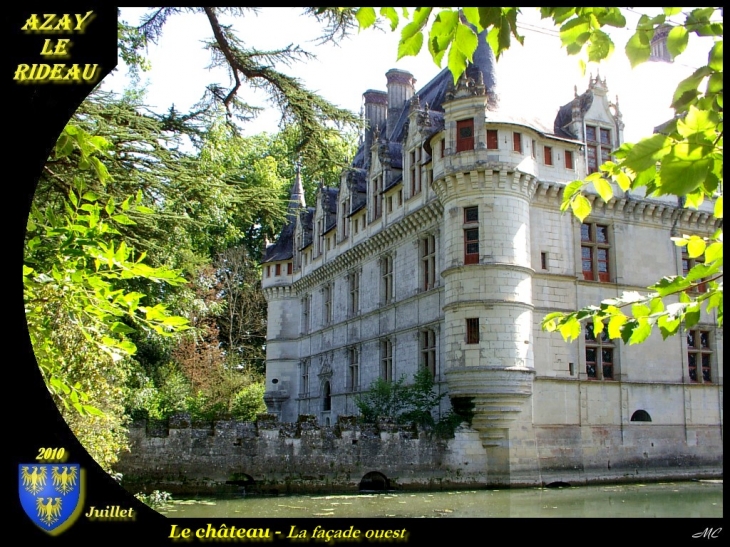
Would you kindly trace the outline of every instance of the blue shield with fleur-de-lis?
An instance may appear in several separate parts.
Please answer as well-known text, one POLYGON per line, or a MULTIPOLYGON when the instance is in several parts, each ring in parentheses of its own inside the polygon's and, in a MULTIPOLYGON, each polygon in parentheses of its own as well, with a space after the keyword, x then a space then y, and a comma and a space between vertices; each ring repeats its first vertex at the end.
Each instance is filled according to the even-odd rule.
POLYGON ((19 465, 19 495, 22 507, 31 520, 40 528, 52 535, 58 534, 69 528, 82 512, 84 492, 84 474, 79 464, 57 463, 32 463, 19 465))

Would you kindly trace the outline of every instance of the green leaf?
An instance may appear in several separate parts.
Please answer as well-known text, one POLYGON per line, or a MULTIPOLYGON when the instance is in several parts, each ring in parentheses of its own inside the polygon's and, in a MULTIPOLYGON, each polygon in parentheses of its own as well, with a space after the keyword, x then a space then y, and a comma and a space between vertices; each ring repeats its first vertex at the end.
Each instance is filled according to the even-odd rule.
POLYGON ((567 21, 560 29, 560 38, 563 45, 569 54, 575 54, 579 52, 591 35, 591 28, 589 20, 584 17, 577 17, 567 21))
POLYGON ((660 281, 649 288, 657 292, 662 297, 685 290, 690 287, 691 283, 681 276, 665 276, 660 281))
MULTIPOLYGON (((484 30, 492 26, 498 27, 501 23, 501 11, 499 7, 478 7, 479 17, 479 24, 484 30)), ((492 51, 496 51, 495 47, 492 51)))
POLYGON ((104 184, 111 178, 106 167, 96 156, 90 157, 90 162, 100 182, 104 184))
POLYGON ((657 324, 664 340, 673 335, 677 332, 681 322, 679 319, 673 318, 664 315, 659 317, 657 324))
POLYGON ((673 147, 671 155, 666 155, 662 161, 660 171, 661 183, 658 189, 660 195, 672 194, 682 196, 694 191, 702 185, 713 166, 714 160, 710 157, 705 156, 695 150, 691 150, 688 144, 683 147, 681 143, 673 147))
POLYGON ((178 316, 171 316, 166 318, 161 322, 167 326, 171 326, 175 327, 187 325, 190 322, 186 318, 178 316))
POLYGON ((679 25, 672 28, 667 37, 667 48, 672 58, 673 58, 682 53, 687 47, 689 36, 687 29, 683 26, 679 25))
POLYGON ((641 140, 633 146, 622 163, 622 167, 627 167, 638 173, 646 170, 655 167, 656 163, 671 151, 672 147, 672 140, 662 134, 657 134, 641 140))
POLYGON ((68 156, 73 153, 74 146, 73 145, 73 141, 64 131, 59 138, 56 143, 55 150, 55 156, 60 159, 68 156))
POLYGON ((716 200, 714 208, 714 216, 719 219, 723 218, 723 197, 721 194, 716 200))
POLYGON ((474 7, 465 7, 461 9, 467 21, 477 29, 477 33, 483 32, 484 28, 481 24, 480 8, 474 7))
POLYGON ((557 328, 561 334, 566 342, 570 342, 580 336, 581 328, 580 322, 574 317, 568 317, 564 323, 557 328))
MULTIPOLYGON (((360 29, 366 29, 374 24, 377 18, 374 8, 370 7, 361 7, 356 11, 355 16, 359 23, 360 29)), ((390 29, 394 31, 394 26, 390 29)))
POLYGON ((696 210, 700 207, 704 200, 704 192, 700 189, 688 194, 685 197, 685 208, 692 208, 696 210))
POLYGON ((723 41, 721 40, 716 42, 713 47, 710 51, 709 56, 708 65, 711 69, 719 72, 723 72, 723 41))
POLYGON ((613 196, 613 189, 611 186, 611 184, 602 177, 596 177, 593 181, 594 187, 604 202, 608 203, 613 196))
POLYGON ((542 329, 548 332, 552 332, 556 330, 558 322, 562 320, 566 315, 562 312, 552 312, 543 317, 542 323, 542 329))
POLYGON ((707 110, 700 110, 694 106, 690 106, 685 117, 677 121, 677 130, 683 137, 688 138, 696 134, 703 136, 710 140, 715 138, 717 127, 717 122, 713 120, 714 114, 707 110))
POLYGON ((602 319, 598 316, 594 316, 593 319, 593 332, 595 336, 596 336, 600 335, 603 331, 605 326, 602 319))
POLYGON ((681 13, 682 8, 677 8, 663 7, 662 9, 665 15, 668 17, 681 13))
POLYGON ((700 319, 700 303, 695 303, 688 306, 684 315, 685 327, 688 329, 690 329, 696 325, 697 325, 700 319))
POLYGON ((556 25, 562 23, 575 14, 576 8, 574 7, 541 7, 541 18, 545 19, 551 16, 556 25))
MULTIPOLYGON (((709 313, 712 309, 716 309, 716 308, 720 311, 723 307, 723 291, 716 291, 711 294, 707 300, 707 306, 706 311, 709 313)), ((717 314, 721 316, 721 313, 717 314)))
POLYGON ((628 41, 625 48, 625 52, 630 62, 632 68, 646 61, 650 58, 651 52, 650 40, 647 31, 641 30, 637 30, 628 41))
POLYGON ((714 242, 707 247, 705 251, 705 258, 706 262, 713 262, 716 260, 723 258, 723 242, 714 242))
MULTIPOLYGON (((419 53, 423 43, 423 35, 419 32, 407 38, 402 38, 399 43, 397 60, 398 60, 405 56, 415 56, 419 53)), ((409 23, 404 29, 412 25, 414 23, 409 23)))
POLYGON ((641 304, 633 304, 632 307, 632 314, 635 318, 648 317, 651 313, 651 309, 645 305, 641 304))
POLYGON ((695 258, 701 256, 705 251, 706 246, 706 242, 701 238, 697 236, 691 236, 689 241, 687 245, 687 250, 689 258, 695 258))
POLYGON ((679 112, 683 112, 695 99, 699 92, 698 87, 704 79, 712 73, 712 69, 706 65, 698 69, 690 76, 679 83, 674 93, 671 107, 679 112))
POLYGON ((380 14, 388 19, 390 23, 390 28, 392 32, 397 28, 399 19, 398 15, 396 11, 393 7, 381 7, 380 14))
POLYGON ((650 335, 652 330, 651 324, 649 322, 646 318, 641 318, 631 333, 628 342, 629 345, 639 344, 644 342, 650 335))
POLYGON ((119 322, 114 322, 110 327, 111 332, 122 334, 125 334, 134 332, 136 330, 123 323, 119 322))
POLYGON ((608 324, 608 334, 611 339, 621 338, 621 329, 628 320, 628 317, 622 314, 618 314, 611 317, 608 324))
POLYGON ((440 67, 443 56, 454 38, 459 21, 459 17, 457 12, 449 10, 442 10, 436 17, 430 31, 428 44, 430 52, 435 63, 440 67))
MULTIPOLYGON (((463 57, 472 62, 473 55, 478 43, 477 36, 472 29, 465 25, 459 24, 456 29, 455 38, 452 48, 456 46, 463 57)), ((451 70, 451 63, 449 63, 449 67, 451 70)))
POLYGON ((597 17, 598 20, 601 25, 607 25, 612 26, 618 28, 622 28, 626 26, 626 20, 621 12, 620 8, 612 7, 607 9, 605 13, 598 14, 597 17))
POLYGON ((587 49, 588 59, 591 62, 599 62, 609 57, 614 49, 614 44, 609 35, 600 30, 594 30, 591 35, 590 39, 590 43, 587 49))
POLYGON ((116 214, 118 215, 113 215, 111 218, 120 224, 129 225, 135 225, 136 223, 126 215, 122 214, 116 214))
POLYGON ((590 202, 585 196, 581 195, 576 195, 571 203, 571 207, 575 216, 582 222, 591 212, 592 208, 590 202))
POLYGON ((650 300, 650 314, 652 315, 662 313, 664 310, 664 305, 662 300, 659 296, 650 300))
POLYGON ((584 185, 584 182, 580 180, 577 180, 570 183, 564 188, 563 192, 562 203, 567 204, 575 194, 581 190, 584 185))
POLYGON ((613 179, 623 191, 629 190, 631 186, 631 180, 629 176, 623 171, 619 171, 614 175, 612 177, 613 179))
POLYGON ((449 49, 447 65, 453 77, 454 83, 456 83, 459 77, 462 75, 466 68, 467 64, 467 58, 453 43, 450 49, 449 49))

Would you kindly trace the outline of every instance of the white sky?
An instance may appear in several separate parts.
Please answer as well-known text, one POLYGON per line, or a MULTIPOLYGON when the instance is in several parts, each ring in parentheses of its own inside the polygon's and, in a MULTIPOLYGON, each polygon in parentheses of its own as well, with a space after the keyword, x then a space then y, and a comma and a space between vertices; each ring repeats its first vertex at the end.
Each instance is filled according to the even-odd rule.
MULTIPOLYGON (((520 30, 525 37, 524 47, 515 42, 497 64, 498 89, 502 106, 520 108, 522 114, 536 116, 551 128, 558 108, 572 99, 575 84, 580 94, 586 90, 590 73, 599 70, 602 78, 606 76, 611 100, 618 98, 625 125, 625 141, 634 141, 651 134, 652 128, 673 116, 669 106, 676 84, 706 62, 711 43, 692 35, 688 49, 672 64, 647 62, 632 70, 622 48, 633 31, 626 29, 610 30, 616 49, 609 61, 600 65, 589 64, 586 75, 581 75, 577 56, 568 56, 561 47, 557 30, 549 20, 541 20, 535 8, 523 8, 520 30)), ((223 23, 232 24, 245 44, 261 49, 273 49, 295 44, 316 55, 318 59, 301 62, 279 70, 302 79, 308 88, 316 91, 338 106, 359 112, 362 101, 362 93, 368 89, 385 89, 385 74, 391 67, 406 70, 415 75, 417 91, 439 72, 425 45, 418 57, 408 57, 396 61, 399 30, 393 33, 368 29, 343 41, 337 46, 330 44, 319 46, 314 42, 322 30, 313 17, 303 16, 301 8, 261 8, 258 14, 251 14, 241 19, 222 19, 223 23)), ((180 111, 185 111, 200 99, 208 83, 228 84, 228 74, 222 69, 208 70, 209 55, 201 43, 213 36, 204 14, 180 14, 168 19, 159 44, 150 46, 147 54, 153 69, 141 76, 147 83, 146 103, 155 111, 163 112, 173 104, 180 111)), ((280 116, 277 110, 267 103, 266 95, 244 90, 242 96, 250 103, 268 108, 258 118, 244 127, 245 133, 276 132, 280 116)), ((127 83, 126 70, 120 60, 120 68, 102 83, 104 89, 121 92, 127 83)), ((145 10, 141 8, 122 8, 121 19, 134 24, 145 10)), ((626 11, 629 29, 639 15, 626 11)))

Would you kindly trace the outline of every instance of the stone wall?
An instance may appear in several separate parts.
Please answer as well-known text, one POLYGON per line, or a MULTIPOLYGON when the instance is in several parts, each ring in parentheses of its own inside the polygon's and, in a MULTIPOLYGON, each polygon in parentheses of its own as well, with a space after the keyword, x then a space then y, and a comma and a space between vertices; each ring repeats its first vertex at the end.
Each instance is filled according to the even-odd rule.
MULTIPOLYGON (((167 490, 175 494, 208 493, 243 493, 354 492, 359 490, 396 489, 430 490, 503 486, 499 478, 488 474, 486 453, 478 432, 464 424, 456 430, 454 438, 446 440, 437 438, 425 431, 384 422, 377 424, 358 424, 353 416, 341 416, 333 427, 320 427, 313 416, 300 416, 297 423, 280 423, 271 415, 261 415, 257 422, 221 421, 202 423, 191 422, 188 416, 178 415, 163 423, 143 420, 135 422, 130 429, 131 452, 123 455, 116 470, 124 474, 124 486, 131 491, 167 490)), ((519 457, 511 472, 509 486, 538 486, 558 482, 573 484, 722 477, 722 441, 718 427, 695 427, 690 434, 677 426, 655 426, 647 424, 630 430, 613 427, 548 426, 536 427, 534 439, 515 437, 509 440, 519 457)))

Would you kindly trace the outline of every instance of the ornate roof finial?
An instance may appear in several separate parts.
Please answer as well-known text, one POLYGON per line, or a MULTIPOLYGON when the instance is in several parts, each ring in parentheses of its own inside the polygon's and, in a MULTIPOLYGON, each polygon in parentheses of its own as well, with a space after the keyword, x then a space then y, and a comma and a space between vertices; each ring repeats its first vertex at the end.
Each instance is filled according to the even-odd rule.
POLYGON ((290 192, 290 202, 289 209, 291 210, 299 208, 306 208, 305 196, 301 176, 301 158, 298 158, 295 164, 295 179, 290 192))

